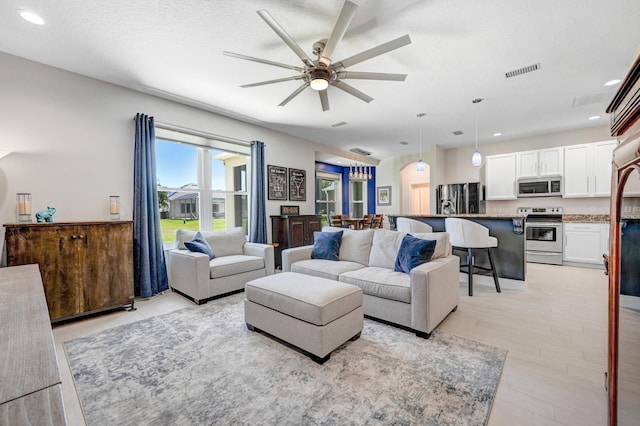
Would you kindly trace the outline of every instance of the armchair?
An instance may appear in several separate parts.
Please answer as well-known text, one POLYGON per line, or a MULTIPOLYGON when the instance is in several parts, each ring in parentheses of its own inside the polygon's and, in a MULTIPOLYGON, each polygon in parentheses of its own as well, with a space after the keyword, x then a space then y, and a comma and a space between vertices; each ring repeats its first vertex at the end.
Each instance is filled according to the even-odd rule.
POLYGON ((180 229, 176 230, 176 247, 168 252, 168 265, 171 288, 186 297, 192 299, 197 305, 217 297, 244 290, 245 282, 274 273, 274 251, 271 245, 246 242, 246 237, 242 228, 235 228, 227 231, 201 232, 214 251, 215 257, 210 260, 207 254, 189 251, 183 243, 195 237, 196 231, 192 231, 180 229))

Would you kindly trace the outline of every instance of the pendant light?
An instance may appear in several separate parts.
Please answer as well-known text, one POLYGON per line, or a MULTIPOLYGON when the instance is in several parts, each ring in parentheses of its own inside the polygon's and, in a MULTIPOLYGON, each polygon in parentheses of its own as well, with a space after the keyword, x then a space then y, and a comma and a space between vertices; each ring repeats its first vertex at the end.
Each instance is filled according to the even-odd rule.
MULTIPOLYGON (((420 173, 424 172, 425 168, 425 164, 421 157, 421 126, 419 126, 419 159, 417 163, 417 172, 421 172, 420 173)), ((418 113, 416 117, 420 118, 424 117, 427 113, 418 113)))
MULTIPOLYGON (((477 105, 475 108, 475 151, 472 156, 471 162, 474 167, 479 167, 482 163, 482 157, 478 149, 478 122, 477 105)), ((472 104, 478 104, 484 99, 480 98, 476 98, 472 100, 472 104)))

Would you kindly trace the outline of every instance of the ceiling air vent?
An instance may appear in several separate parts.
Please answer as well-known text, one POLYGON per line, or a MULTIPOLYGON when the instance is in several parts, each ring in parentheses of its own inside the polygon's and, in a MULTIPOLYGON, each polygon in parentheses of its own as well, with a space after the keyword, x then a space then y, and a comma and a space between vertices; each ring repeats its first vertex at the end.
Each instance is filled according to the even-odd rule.
POLYGON ((367 156, 371 155, 371 152, 366 151, 360 148, 351 148, 350 151, 360 155, 367 156))
POLYGON ((531 65, 504 73, 506 78, 510 78, 514 77, 534 71, 539 70, 541 67, 541 63, 531 65))
POLYGON ((575 97, 572 105, 574 108, 593 104, 597 104, 607 102, 612 99, 616 91, 614 90, 586 95, 578 96, 575 97))
POLYGON ((463 134, 463 131, 457 130, 458 131, 453 131, 452 134, 458 136, 463 134))
POLYGON ((348 124, 348 123, 343 121, 341 122, 335 123, 330 126, 333 128, 334 128, 342 126, 348 124))

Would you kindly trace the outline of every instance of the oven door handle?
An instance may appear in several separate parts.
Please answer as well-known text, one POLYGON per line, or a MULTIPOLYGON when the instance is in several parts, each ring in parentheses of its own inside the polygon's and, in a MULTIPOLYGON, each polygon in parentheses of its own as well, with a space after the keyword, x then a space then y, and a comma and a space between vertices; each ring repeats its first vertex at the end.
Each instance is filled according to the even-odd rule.
POLYGON ((561 227, 563 223, 559 222, 526 222, 524 227, 538 227, 542 226, 553 227, 561 227))

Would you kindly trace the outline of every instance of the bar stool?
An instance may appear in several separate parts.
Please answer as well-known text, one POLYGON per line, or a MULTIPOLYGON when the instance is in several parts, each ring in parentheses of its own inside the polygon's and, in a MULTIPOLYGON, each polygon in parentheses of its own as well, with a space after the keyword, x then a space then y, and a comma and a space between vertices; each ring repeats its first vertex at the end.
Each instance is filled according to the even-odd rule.
POLYGON ((413 219, 402 217, 398 217, 396 220, 396 230, 400 232, 415 233, 430 233, 434 231, 431 226, 423 222, 413 219))
POLYGON ((469 220, 457 218, 445 218, 445 224, 446 232, 449 233, 452 249, 467 250, 467 265, 461 265, 461 271, 468 273, 468 290, 469 296, 473 296, 473 274, 478 270, 492 273, 497 293, 501 292, 494 261, 492 256, 491 249, 498 246, 498 242, 497 238, 490 236, 488 228, 469 220), (473 256, 474 250, 486 250, 487 252, 491 268, 475 265, 473 261, 473 256))

